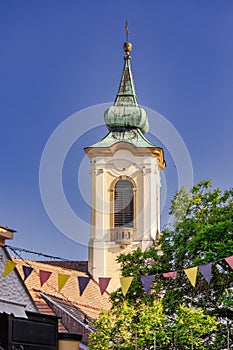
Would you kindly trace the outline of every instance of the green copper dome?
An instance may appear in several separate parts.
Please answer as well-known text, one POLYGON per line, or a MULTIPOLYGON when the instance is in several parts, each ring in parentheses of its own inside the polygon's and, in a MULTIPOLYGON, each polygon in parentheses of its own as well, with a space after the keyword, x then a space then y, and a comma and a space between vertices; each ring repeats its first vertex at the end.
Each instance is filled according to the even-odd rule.
POLYGON ((110 132, 111 131, 118 131, 122 130, 123 131, 137 128, 141 130, 143 134, 147 133, 149 128, 147 114, 144 108, 137 106, 116 106, 114 105, 107 109, 104 114, 105 122, 110 132))
POLYGON ((133 129, 139 129, 144 135, 149 129, 149 125, 146 110, 138 105, 134 84, 130 63, 131 58, 129 54, 132 48, 132 43, 126 42, 123 47, 126 53, 124 57, 125 62, 123 70, 120 84, 116 98, 113 106, 112 106, 105 111, 104 116, 106 125, 109 131, 125 131, 133 129))

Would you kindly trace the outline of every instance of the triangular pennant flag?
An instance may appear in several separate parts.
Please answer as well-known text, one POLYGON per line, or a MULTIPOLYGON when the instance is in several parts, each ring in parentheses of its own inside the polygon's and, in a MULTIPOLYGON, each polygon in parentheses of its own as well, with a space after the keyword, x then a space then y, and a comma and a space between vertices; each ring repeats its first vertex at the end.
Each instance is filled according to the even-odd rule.
POLYGON ((122 277, 121 276, 120 281, 122 292, 124 296, 126 295, 129 288, 132 282, 133 278, 134 277, 128 276, 130 277, 122 277))
POLYGON ((231 257, 226 257, 225 260, 233 270, 233 256, 229 256, 231 257))
POLYGON ((70 275, 64 274, 58 274, 58 289, 60 293, 61 290, 64 286, 70 277, 70 275))
POLYGON ((3 277, 5 277, 14 269, 17 264, 18 263, 16 263, 11 260, 6 260, 5 269, 4 267, 3 277))
POLYGON ((169 272, 163 273, 163 277, 166 278, 171 278, 175 279, 177 274, 177 271, 173 271, 169 272))
POLYGON ((24 278, 23 280, 25 281, 29 276, 33 270, 33 268, 28 266, 23 265, 22 268, 23 268, 24 278))
POLYGON ((44 283, 48 280, 51 274, 52 273, 47 271, 41 270, 39 270, 39 274, 41 287, 42 287, 44 283))
POLYGON ((193 267, 193 268, 184 269, 184 271, 193 287, 195 287, 196 283, 197 271, 198 268, 197 267, 193 267))
POLYGON ((199 270, 209 285, 211 277, 212 263, 207 263, 209 264, 206 264, 199 266, 199 270))
POLYGON ((99 277, 99 286, 101 294, 102 296, 103 294, 106 290, 111 279, 112 278, 104 277, 99 277))
POLYGON ((140 277, 141 279, 142 284, 146 294, 148 295, 150 291, 152 283, 153 283, 155 276, 156 275, 151 275, 147 276, 142 276, 140 277))
POLYGON ((86 277, 78 276, 78 280, 80 295, 81 296, 86 288, 90 280, 90 277, 86 277))

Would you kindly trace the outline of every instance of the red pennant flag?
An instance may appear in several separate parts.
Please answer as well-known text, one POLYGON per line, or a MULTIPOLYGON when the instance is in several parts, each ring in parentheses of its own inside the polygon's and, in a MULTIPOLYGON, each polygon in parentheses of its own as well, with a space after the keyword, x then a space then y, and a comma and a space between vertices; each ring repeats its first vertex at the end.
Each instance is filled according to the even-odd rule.
POLYGON ((106 290, 111 279, 112 278, 104 277, 99 277, 99 286, 101 294, 102 296, 103 294, 106 290))
POLYGON ((233 270, 233 256, 229 256, 231 257, 226 257, 225 260, 233 270))
POLYGON ((51 274, 52 273, 47 271, 41 270, 39 270, 40 281, 41 287, 42 287, 44 283, 48 280, 51 274))
POLYGON ((166 278, 171 278, 175 279, 177 274, 177 271, 173 271, 169 272, 163 273, 163 277, 166 278))

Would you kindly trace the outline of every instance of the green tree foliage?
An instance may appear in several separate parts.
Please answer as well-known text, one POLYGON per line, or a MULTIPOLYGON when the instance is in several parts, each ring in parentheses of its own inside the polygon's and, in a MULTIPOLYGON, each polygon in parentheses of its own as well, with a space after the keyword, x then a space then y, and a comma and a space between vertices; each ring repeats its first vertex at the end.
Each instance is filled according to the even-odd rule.
POLYGON ((135 315, 135 310, 131 307, 129 307, 126 302, 121 304, 121 308, 114 307, 110 310, 101 312, 98 319, 95 321, 96 333, 90 334, 90 339, 89 348, 94 350, 95 349, 114 349, 121 342, 121 346, 128 345, 132 338, 131 323, 132 325, 135 315))
POLYGON ((173 349, 190 349, 192 343, 193 349, 225 349, 227 344, 227 334, 233 318, 233 271, 223 258, 233 255, 233 190, 222 191, 218 189, 213 189, 209 181, 204 181, 193 187, 190 192, 184 189, 177 193, 172 203, 171 210, 174 220, 172 225, 164 230, 157 247, 151 247, 146 253, 138 250, 126 255, 119 255, 118 260, 122 269, 122 276, 134 276, 133 282, 124 298, 120 289, 110 295, 114 306, 110 311, 102 313, 96 322, 97 332, 91 336, 91 349, 116 349, 116 339, 123 344, 120 348, 135 349, 135 336, 137 332, 137 339, 138 349, 153 347, 153 334, 156 330, 157 349, 162 348, 167 344, 173 344, 173 349), (212 263, 212 272, 210 285, 206 281, 198 271, 196 287, 192 287, 183 269, 212 263), (140 279, 140 275, 156 275, 150 293, 146 295, 140 279), (162 272, 177 271, 176 279, 163 278, 162 272), (217 330, 217 320, 221 323, 217 330), (109 341, 114 341, 111 346, 109 347, 109 341), (165 336, 161 331, 165 331, 165 336), (161 342, 162 337, 165 341, 161 342))
POLYGON ((132 305, 125 301, 120 307, 114 307, 110 310, 101 312, 99 319, 95 321, 95 324, 97 332, 90 335, 90 340, 89 347, 91 350, 120 349, 126 349, 130 350, 147 348, 152 350, 156 344, 156 349, 167 349, 172 346, 175 349, 189 349, 193 346, 196 349, 209 349, 209 336, 217 327, 218 323, 214 317, 205 315, 201 309, 196 310, 180 306, 177 311, 176 316, 173 320, 167 318, 163 310, 162 300, 154 301, 152 305, 147 305, 141 302, 140 306, 132 305))
MULTIPOLYGON (((126 297, 127 301, 131 304, 135 305, 142 303, 153 304, 154 300, 158 298, 162 290, 162 285, 161 280, 158 274, 162 271, 162 266, 160 262, 159 252, 155 247, 151 247, 150 249, 144 252, 138 249, 128 254, 121 254, 117 259, 121 266, 121 272, 123 277, 131 276, 135 277, 134 278, 131 285, 126 297), (153 285, 150 295, 146 295, 140 279, 140 275, 152 275, 154 274, 158 275, 158 277, 153 285)), ((110 297, 114 305, 121 304, 125 299, 122 294, 121 289, 116 290, 118 291, 112 293, 110 297)))
POLYGON ((166 310, 172 313, 177 307, 181 301, 186 305, 191 305, 204 308, 208 313, 213 314, 221 318, 233 319, 232 306, 226 292, 233 287, 233 271, 223 258, 233 255, 233 190, 227 190, 221 193, 220 189, 212 189, 209 181, 202 181, 189 192, 183 189, 176 195, 172 203, 171 213, 174 217, 174 225, 169 229, 164 230, 160 243, 163 254, 161 257, 161 263, 165 271, 178 270, 177 278, 173 280, 169 279, 165 280, 163 285, 165 290, 164 303, 166 310), (213 263, 211 281, 209 285, 199 272, 197 279, 197 283, 195 288, 192 287, 182 270, 184 268, 203 265, 207 263, 213 263), (222 299, 224 293, 227 298, 222 299))
POLYGON ((211 342, 214 344, 214 342, 211 338, 211 334, 217 329, 218 323, 215 317, 204 314, 203 310, 199 308, 199 309, 188 308, 181 305, 176 312, 177 317, 172 325, 172 327, 174 334, 174 342, 177 349, 191 349, 189 348, 198 349, 209 349, 211 342))
POLYGON ((143 304, 138 308, 125 301, 120 307, 114 307, 108 311, 104 311, 100 314, 99 318, 95 323, 97 332, 90 335, 90 341, 89 348, 94 350, 95 349, 113 349, 117 348, 122 349, 143 349, 147 346, 148 347, 152 346, 154 341, 154 333, 157 329, 156 336, 158 346, 164 346, 169 343, 171 337, 167 331, 166 323, 167 323, 165 314, 163 313, 163 309, 161 301, 156 301, 150 306, 143 304))

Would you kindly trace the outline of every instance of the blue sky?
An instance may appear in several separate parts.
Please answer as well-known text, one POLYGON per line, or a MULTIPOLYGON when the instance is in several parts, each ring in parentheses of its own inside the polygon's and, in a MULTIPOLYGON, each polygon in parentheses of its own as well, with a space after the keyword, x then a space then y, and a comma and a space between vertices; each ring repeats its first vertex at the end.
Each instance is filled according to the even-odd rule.
MULTIPOLYGON (((193 165, 195 183, 209 177, 215 187, 228 188, 232 186, 233 164, 232 160, 233 138, 232 133, 233 115, 233 2, 229 0, 180 0, 114 1, 108 0, 88 1, 74 0, 64 1, 14 0, 0 3, 0 44, 1 48, 0 63, 1 173, 0 180, 1 198, 0 225, 5 225, 17 230, 14 241, 9 244, 71 259, 87 259, 87 249, 69 239, 52 224, 43 206, 39 186, 39 168, 41 156, 47 141, 52 133, 67 117, 84 108, 114 100, 117 91, 123 65, 123 51, 125 19, 129 22, 130 40, 133 44, 132 64, 138 99, 141 104, 157 111, 170 121, 182 137, 189 151, 193 165)), ((85 220, 89 221, 89 207, 83 203, 76 187, 76 159, 79 164, 85 155, 82 149, 107 134, 105 128, 100 127, 75 144, 67 158, 64 168, 65 192, 72 207, 85 220)), ((176 189, 175 182, 170 181, 174 172, 173 161, 165 149, 167 164, 165 172, 170 200, 176 189)))

